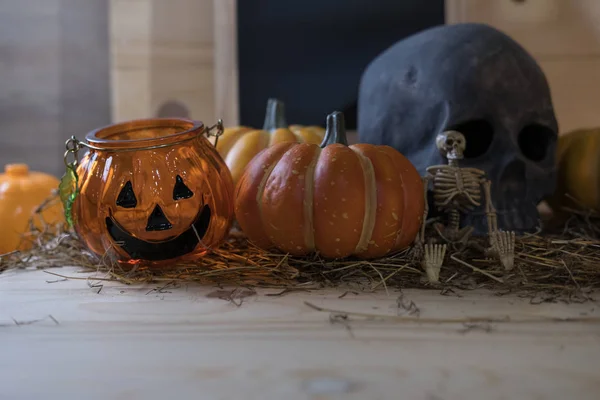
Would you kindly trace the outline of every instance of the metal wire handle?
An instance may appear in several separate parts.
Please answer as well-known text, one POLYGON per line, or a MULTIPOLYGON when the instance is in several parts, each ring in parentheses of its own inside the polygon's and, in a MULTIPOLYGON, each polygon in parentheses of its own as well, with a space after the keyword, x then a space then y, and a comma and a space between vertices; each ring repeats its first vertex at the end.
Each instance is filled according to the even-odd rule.
MULTIPOLYGON (((107 149, 95 146, 78 140, 75 136, 71 136, 65 143, 66 150, 64 154, 64 163, 68 168, 69 166, 74 167, 78 165, 78 152, 83 147, 94 150, 102 151, 107 149), (73 154, 73 161, 69 164, 69 155, 73 154)), ((197 138, 194 136, 174 142, 157 145, 120 149, 110 149, 111 152, 123 152, 132 151, 149 150, 177 145, 197 138)), ((203 129, 198 136, 204 134, 208 137, 215 137, 214 147, 216 148, 219 137, 224 133, 224 127, 222 119, 219 119, 216 124, 208 128, 203 129), (215 133, 211 132, 216 129, 215 133)))

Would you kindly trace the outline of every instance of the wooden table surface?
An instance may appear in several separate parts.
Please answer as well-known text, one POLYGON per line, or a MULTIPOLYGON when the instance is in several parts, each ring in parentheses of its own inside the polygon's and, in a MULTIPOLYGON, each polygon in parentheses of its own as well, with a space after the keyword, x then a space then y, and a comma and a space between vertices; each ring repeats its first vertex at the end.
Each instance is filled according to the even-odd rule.
MULTIPOLYGON (((436 290, 353 294, 335 291, 294 292, 274 297, 280 290, 266 289, 235 303, 226 299, 230 289, 192 286, 158 288, 154 285, 132 287, 116 283, 93 280, 65 280, 41 271, 10 271, 0 275, 0 399, 261 399, 362 399, 459 400, 530 399, 600 399, 600 327, 599 323, 540 321, 545 318, 600 318, 599 306, 593 302, 578 304, 550 303, 535 305, 525 298, 496 296, 483 292, 464 292, 457 296, 443 296, 436 290), (426 319, 467 317, 508 318, 516 322, 480 323, 475 324, 427 322, 426 319), (386 319, 367 319, 352 315, 346 319, 310 307, 304 302, 341 311, 385 315, 386 319), (419 324, 398 318, 411 315, 422 320, 419 324), (399 295, 407 307, 397 307, 399 295)), ((86 278, 74 268, 51 269, 64 276, 86 278)))

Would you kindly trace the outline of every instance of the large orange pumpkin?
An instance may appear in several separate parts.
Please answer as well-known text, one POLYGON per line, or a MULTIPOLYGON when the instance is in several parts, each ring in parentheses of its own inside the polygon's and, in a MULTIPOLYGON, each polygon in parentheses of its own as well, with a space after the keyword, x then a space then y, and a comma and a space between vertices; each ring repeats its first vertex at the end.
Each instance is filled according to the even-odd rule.
POLYGON ((322 146, 313 144, 281 143, 264 150, 250 162, 236 187, 235 208, 237 221, 250 241, 263 248, 275 247, 296 256, 316 252, 327 258, 340 258, 354 255, 363 258, 376 258, 407 247, 414 241, 420 227, 424 210, 423 184, 418 172, 408 159, 391 147, 366 144, 347 145, 343 114, 336 111, 327 117, 327 130, 322 146))
POLYGON ((101 256, 106 255, 123 262, 162 265, 177 260, 186 261, 201 257, 225 238, 233 221, 233 184, 229 171, 215 149, 202 134, 204 130, 202 123, 173 118, 141 120, 121 123, 93 131, 87 135, 87 145, 94 147, 83 158, 77 169, 80 190, 72 206, 73 223, 77 233, 90 250, 101 256))
POLYGON ((263 128, 259 129, 243 126, 226 128, 217 141, 217 150, 224 160, 230 170, 235 185, 238 181, 246 166, 254 156, 264 149, 275 144, 285 142, 309 143, 320 144, 326 131, 320 126, 287 125, 284 103, 276 99, 269 99, 266 112, 263 128))

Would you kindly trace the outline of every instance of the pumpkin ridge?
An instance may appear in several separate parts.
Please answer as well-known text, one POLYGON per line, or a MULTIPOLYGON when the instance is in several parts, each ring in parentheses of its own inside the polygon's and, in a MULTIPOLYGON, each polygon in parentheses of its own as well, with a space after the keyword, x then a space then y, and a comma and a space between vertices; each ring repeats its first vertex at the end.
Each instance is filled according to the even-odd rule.
POLYGON ((243 173, 246 165, 264 149, 269 147, 270 139, 271 135, 267 132, 259 130, 253 130, 248 132, 244 135, 232 146, 224 160, 231 173, 234 182, 237 182, 243 173), (240 166, 240 160, 243 165, 243 167, 240 166))
MULTIPOLYGON (((263 204, 262 200, 263 194, 266 188, 266 184, 272 172, 283 157, 289 150, 288 150, 281 154, 279 158, 268 167, 259 184, 255 200, 256 200, 257 204, 258 211, 260 223, 263 227, 265 223, 264 221, 263 204)), ((270 242, 272 242, 269 237, 270 242)))
MULTIPOLYGON (((399 175, 399 181, 400 179, 404 199, 405 199, 403 208, 399 222, 399 225, 397 233, 395 242, 393 247, 396 248, 400 247, 402 245, 404 237, 404 220, 407 215, 407 211, 410 206, 408 203, 411 197, 411 193, 409 192, 407 187, 405 183, 405 177, 401 172, 399 175)), ((421 217, 419 217, 419 221, 421 224, 421 217)), ((393 159, 391 162, 394 163, 393 159)))
POLYGON ((322 149, 316 145, 316 150, 313 159, 306 169, 305 176, 305 196, 303 204, 304 208, 305 225, 304 226, 305 244, 310 251, 314 251, 316 247, 314 229, 314 190, 315 172, 317 163, 321 154, 322 149))
POLYGON ((305 128, 296 128, 292 129, 290 125, 289 130, 293 133, 296 138, 297 143, 312 143, 315 141, 313 140, 309 140, 311 139, 310 135, 313 135, 318 136, 318 134, 317 133, 313 133, 313 131, 305 128), (308 140, 306 135, 309 135, 308 140), (305 132, 309 132, 308 134, 305 132))
POLYGON ((279 128, 275 130, 268 133, 269 135, 268 147, 272 146, 279 143, 286 142, 303 143, 303 140, 299 140, 296 134, 286 128, 279 128))
POLYGON ((422 179, 415 167, 405 156, 389 146, 382 146, 381 150, 387 153, 390 157, 395 168, 399 173, 402 186, 403 196, 405 200, 401 219, 401 223, 394 247, 396 251, 404 248, 410 244, 418 233, 421 227, 425 203, 423 195, 424 190, 423 186, 422 179))
MULTIPOLYGON (((226 159, 228 154, 233 146, 246 134, 254 130, 254 129, 249 127, 241 126, 237 128, 226 128, 223 133, 218 139, 216 148, 219 153, 223 159, 226 159)), ((215 137, 211 137, 210 143, 214 145, 215 137)))
POLYGON ((372 237, 376 221, 377 213, 377 184, 373 164, 360 150, 352 146, 350 147, 359 158, 361 167, 362 167, 365 187, 365 209, 362 229, 360 239, 355 248, 355 253, 360 253, 367 250, 372 237))
POLYGON ((300 133, 296 132, 290 130, 290 131, 295 137, 297 142, 300 143, 306 143, 303 136, 300 133))
POLYGON ((379 257, 389 253, 394 248, 404 217, 404 204, 406 199, 399 173, 390 155, 377 146, 370 144, 361 143, 350 146, 360 152, 369 159, 373 166, 375 174, 376 194, 377 202, 375 206, 376 211, 375 222, 367 250, 356 255, 361 258, 368 258, 379 257))

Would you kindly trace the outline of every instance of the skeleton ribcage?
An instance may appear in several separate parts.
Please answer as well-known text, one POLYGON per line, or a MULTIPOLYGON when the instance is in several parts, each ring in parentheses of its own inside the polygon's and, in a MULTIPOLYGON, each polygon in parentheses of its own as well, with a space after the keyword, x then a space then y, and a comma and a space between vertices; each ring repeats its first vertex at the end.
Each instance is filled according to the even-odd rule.
POLYGON ((439 168, 435 173, 433 178, 434 198, 435 204, 438 209, 449 210, 454 209, 463 212, 469 212, 481 204, 481 193, 480 182, 481 176, 473 171, 453 167, 439 168))

